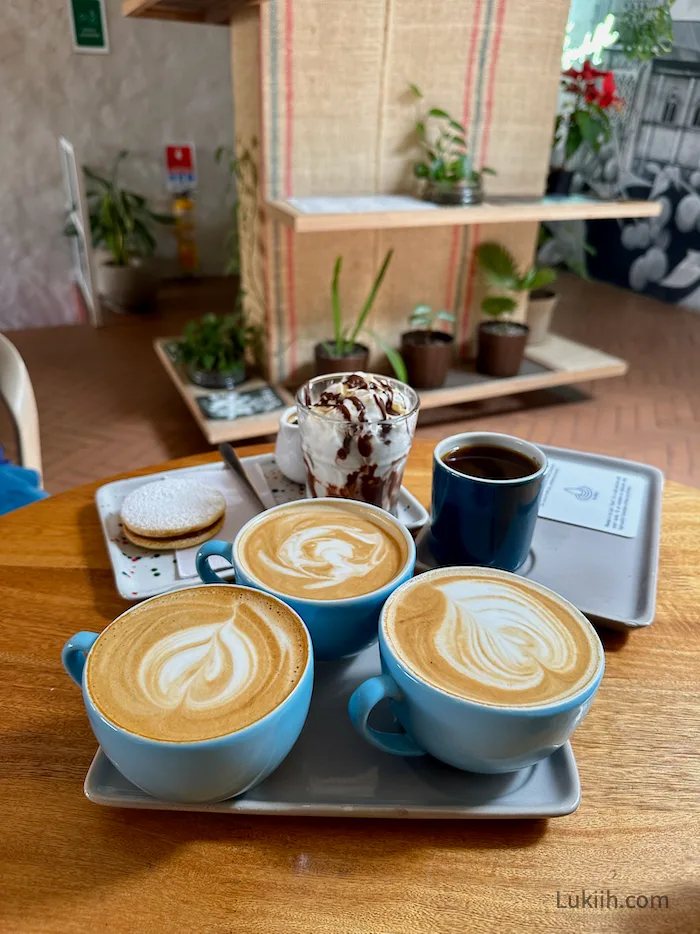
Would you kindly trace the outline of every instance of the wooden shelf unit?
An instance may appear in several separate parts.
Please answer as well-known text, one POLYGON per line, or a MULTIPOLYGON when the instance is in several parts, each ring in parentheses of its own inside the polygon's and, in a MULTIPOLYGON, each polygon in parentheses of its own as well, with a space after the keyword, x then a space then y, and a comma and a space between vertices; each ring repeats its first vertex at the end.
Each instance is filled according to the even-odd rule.
MULTIPOLYGON (((548 389, 622 375, 627 372, 628 366, 624 360, 551 333, 542 343, 527 348, 520 374, 510 378, 493 378, 476 373, 473 367, 456 365, 450 372, 444 387, 420 392, 421 408, 428 409, 544 389, 548 389)), ((249 416, 231 421, 209 419, 205 417, 196 400, 197 396, 211 394, 215 391, 196 386, 187 379, 181 367, 173 363, 166 349, 172 338, 160 338, 154 341, 154 348, 161 363, 189 409, 207 440, 213 445, 228 441, 238 441, 267 434, 276 434, 282 409, 261 415, 249 416)), ((274 389, 288 406, 294 404, 293 395, 285 387, 274 385, 274 389)), ((254 388, 265 383, 260 380, 245 384, 242 388, 254 388)))
POLYGON ((201 23, 228 26, 233 13, 237 9, 265 2, 265 0, 122 0, 122 15, 126 17, 195 23, 201 23))
MULTIPOLYGON (((343 159, 345 144, 340 136, 329 145, 318 124, 308 121, 308 106, 291 111, 293 80, 307 68, 317 68, 317 42, 293 42, 291 19, 281 20, 281 4, 271 5, 265 0, 122 0, 122 12, 126 16, 196 23, 230 24, 237 131, 246 139, 256 137, 265 142, 262 151, 289 168, 288 190, 293 192, 294 164, 320 160, 318 170, 325 168, 325 160, 343 159), (267 78, 282 60, 287 70, 283 82, 271 83, 267 78), (288 133, 272 133, 283 117, 289 121, 288 133), (261 106, 270 97, 270 114, 261 106), (242 15, 257 8, 259 16, 242 15)), ((266 254, 273 258, 268 269, 262 261, 262 250, 278 233, 273 228, 278 222, 294 233, 447 228, 474 225, 515 225, 520 234, 507 240, 519 261, 530 262, 537 222, 657 216, 662 212, 660 203, 635 200, 603 201, 580 195, 540 198, 520 195, 492 197, 478 206, 440 207, 411 196, 375 195, 268 200, 261 188, 259 197, 265 208, 251 268, 259 262, 270 287, 281 269, 305 269, 318 245, 304 240, 292 251, 293 236, 284 238, 284 245, 266 254)), ((490 379, 456 363, 443 388, 421 394, 424 409, 622 375, 627 371, 626 361, 552 334, 541 344, 528 349, 519 375, 506 379, 490 379)), ((558 53, 562 43, 547 0, 532 0, 533 16, 552 59, 548 83, 528 83, 530 75, 515 50, 520 25, 513 11, 504 18, 504 30, 512 41, 501 46, 511 50, 508 66, 528 90, 522 101, 541 110, 542 93, 550 103, 526 134, 529 147, 539 152, 552 124, 555 87, 559 80, 558 53)), ((235 440, 276 431, 279 414, 217 423, 204 419, 195 401, 195 390, 183 380, 159 344, 157 354, 208 439, 212 442, 235 440)), ((291 313, 287 294, 281 288, 278 309, 279 334, 274 334, 278 347, 267 356, 274 383, 282 383, 301 361, 287 361, 284 355, 291 313)), ((435 82, 451 80, 455 54, 467 65, 469 42, 462 41, 447 64, 441 51, 432 54, 429 63, 435 82)), ((324 29, 335 25, 338 4, 323 0, 295 0, 324 29)), ((520 191, 534 190, 544 176, 546 165, 541 172, 509 173, 501 151, 502 183, 520 191)), ((370 87, 372 104, 365 122, 373 130, 387 109, 386 95, 370 87)), ((378 18, 367 26, 369 43, 389 42, 394 30, 378 18)), ((376 154, 373 150, 357 180, 358 186, 370 191, 376 176, 376 154)), ((292 290, 301 311, 312 299, 303 291, 308 282, 300 272, 292 290)), ((335 41, 331 52, 354 68, 353 45, 335 41)), ((501 133, 507 146, 507 123, 497 116, 490 137, 494 152, 501 133)), ((411 62, 406 52, 404 61, 387 56, 384 71, 401 73, 411 62)), ((451 21, 441 20, 435 30, 447 40, 454 31, 451 21)), ((502 102, 508 99, 510 84, 495 89, 502 102)), ((346 101, 345 88, 333 87, 339 100, 346 101)), ((336 184, 335 176, 324 176, 325 188, 336 184)), ((285 399, 291 399, 284 389, 274 385, 285 399)), ((298 330, 290 339, 308 338, 298 330)), ((293 10, 292 0, 286 0, 285 11, 293 10)), ((507 106, 494 110, 509 115, 507 106)), ((383 153, 382 164, 391 158, 383 153)))
MULTIPOLYGON (((269 434, 277 434, 280 418, 286 407, 294 404, 294 398, 285 388, 278 385, 271 386, 284 402, 284 407, 267 413, 245 416, 234 420, 210 419, 205 416, 197 402, 197 397, 228 392, 228 390, 211 390, 195 385, 188 380, 182 367, 174 363, 166 349, 167 345, 172 343, 175 338, 159 338, 154 341, 154 349, 160 362, 190 411, 208 442, 214 446, 227 441, 237 441, 269 434)), ((238 387, 243 390, 266 386, 265 380, 251 380, 238 387)))
POLYGON ((451 405, 544 389, 548 389, 617 376, 625 375, 628 369, 627 361, 554 334, 549 334, 542 343, 528 347, 519 375, 508 378, 493 378, 476 373, 472 367, 456 367, 450 371, 445 385, 439 389, 420 391, 421 407, 425 409, 451 405))
POLYGON ((564 197, 550 196, 535 198, 491 199, 481 204, 461 207, 442 207, 413 197, 400 195, 369 195, 344 197, 300 198, 287 201, 268 201, 267 209, 271 217, 298 233, 353 231, 359 230, 390 229, 573 220, 600 218, 652 217, 661 214, 661 205, 657 202, 634 200, 604 201, 577 195, 564 197))

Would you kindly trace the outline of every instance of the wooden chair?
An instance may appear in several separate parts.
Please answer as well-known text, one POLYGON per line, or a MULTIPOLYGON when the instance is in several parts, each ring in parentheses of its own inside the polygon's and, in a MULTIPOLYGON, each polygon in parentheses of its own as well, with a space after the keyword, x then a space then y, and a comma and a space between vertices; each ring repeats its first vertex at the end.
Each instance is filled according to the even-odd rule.
POLYGON ((34 392, 26 365, 18 351, 8 338, 0 333, 0 393, 10 412, 16 432, 20 465, 38 471, 40 484, 42 479, 42 469, 38 412, 34 392))

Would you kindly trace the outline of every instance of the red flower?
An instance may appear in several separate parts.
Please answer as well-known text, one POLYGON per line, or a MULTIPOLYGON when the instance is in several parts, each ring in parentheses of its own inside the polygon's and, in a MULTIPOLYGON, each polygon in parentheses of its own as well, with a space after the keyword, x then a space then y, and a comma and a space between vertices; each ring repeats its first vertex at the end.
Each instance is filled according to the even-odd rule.
POLYGON ((590 62, 587 60, 583 62, 582 75, 585 81, 594 80, 599 77, 603 77, 611 73, 593 68, 590 62))
POLYGON ((585 60, 580 71, 573 67, 563 72, 563 76, 575 79, 580 79, 588 83, 599 77, 603 77, 610 73, 593 68, 589 60, 585 60))
POLYGON ((599 96, 598 103, 602 109, 606 109, 611 106, 617 109, 621 107, 623 103, 622 99, 617 96, 614 76, 612 72, 608 72, 604 74, 603 83, 603 89, 599 96))
POLYGON ((572 67, 562 73, 562 79, 568 78, 572 80, 563 82, 563 89, 568 92, 584 98, 586 103, 594 105, 604 110, 611 108, 620 109, 623 103, 622 99, 617 96, 614 76, 611 71, 604 71, 594 68, 587 59, 580 70, 572 67), (602 78, 602 91, 599 87, 598 82, 602 78))

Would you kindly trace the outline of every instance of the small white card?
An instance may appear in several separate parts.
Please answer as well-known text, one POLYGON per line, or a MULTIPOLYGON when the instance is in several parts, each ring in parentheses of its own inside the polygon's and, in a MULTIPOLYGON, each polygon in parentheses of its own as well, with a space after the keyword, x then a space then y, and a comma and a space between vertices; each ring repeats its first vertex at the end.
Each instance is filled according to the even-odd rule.
POLYGON ((636 537, 641 519, 645 482, 643 478, 612 468, 575 464, 550 457, 548 470, 539 509, 539 517, 601 531, 629 538, 636 537))

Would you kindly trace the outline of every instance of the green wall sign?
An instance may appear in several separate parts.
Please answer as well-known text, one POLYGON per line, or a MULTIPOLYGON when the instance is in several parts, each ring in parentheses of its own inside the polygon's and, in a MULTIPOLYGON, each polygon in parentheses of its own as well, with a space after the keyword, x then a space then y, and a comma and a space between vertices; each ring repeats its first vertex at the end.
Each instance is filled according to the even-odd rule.
POLYGON ((103 0, 69 0, 72 33, 74 50, 80 52, 92 52, 105 53, 109 51, 106 19, 103 0))

